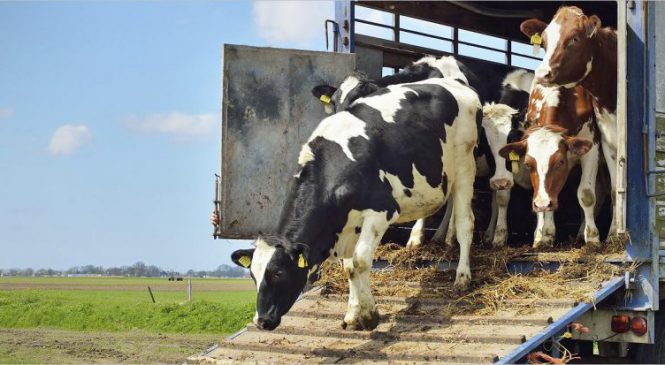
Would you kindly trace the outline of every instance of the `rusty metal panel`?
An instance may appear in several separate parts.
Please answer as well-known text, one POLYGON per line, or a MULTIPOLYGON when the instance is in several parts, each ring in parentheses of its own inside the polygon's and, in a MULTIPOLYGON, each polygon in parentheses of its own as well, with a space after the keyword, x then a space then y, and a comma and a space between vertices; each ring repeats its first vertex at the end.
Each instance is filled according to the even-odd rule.
POLYGON ((254 238, 258 232, 272 232, 278 220, 291 176, 297 172, 297 156, 301 147, 318 123, 326 116, 322 104, 312 96, 311 89, 322 82, 338 86, 345 76, 355 69, 355 55, 351 54, 254 47, 225 44, 223 54, 221 186, 222 192, 221 233, 223 238, 254 238))

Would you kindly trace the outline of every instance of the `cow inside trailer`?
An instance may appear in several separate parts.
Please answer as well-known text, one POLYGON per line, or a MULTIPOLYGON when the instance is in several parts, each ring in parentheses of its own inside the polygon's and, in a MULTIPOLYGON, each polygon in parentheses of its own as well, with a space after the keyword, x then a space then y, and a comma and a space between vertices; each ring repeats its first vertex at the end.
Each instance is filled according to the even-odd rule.
MULTIPOLYGON (((520 24, 525 18, 536 17, 550 20, 561 4, 553 2, 530 2, 530 9, 524 9, 523 5, 506 2, 405 2, 359 1, 355 2, 338 2, 338 6, 348 6, 352 19, 336 19, 343 24, 349 24, 348 31, 343 30, 340 35, 341 50, 347 50, 357 54, 357 67, 371 77, 376 78, 399 70, 426 55, 453 55, 466 64, 485 71, 487 75, 479 75, 482 80, 493 74, 505 74, 507 70, 518 68, 535 69, 544 53, 542 49, 534 54, 528 38, 520 32, 520 24)), ((567 241, 576 237, 584 218, 576 196, 581 171, 579 166, 573 170, 560 196, 561 204, 555 215, 557 241, 567 241)), ((536 218, 531 212, 532 191, 516 186, 512 191, 508 215, 508 244, 521 244, 532 242, 536 218)), ((493 173, 494 161, 490 161, 489 174, 476 179, 474 202, 476 241, 481 240, 486 228, 490 224, 492 192, 487 183, 493 173)), ((565 4, 579 6, 588 14, 598 14, 603 21, 603 26, 616 27, 616 2, 573 2, 565 4)), ((607 236, 612 215, 612 204, 608 194, 598 213, 597 222, 602 238, 607 236)), ((408 240, 412 223, 393 227, 384 237, 384 242, 404 242, 408 240)), ((426 220, 426 240, 431 238, 444 215, 445 208, 426 220)), ((599 179, 610 179, 604 163, 599 173, 599 179)))

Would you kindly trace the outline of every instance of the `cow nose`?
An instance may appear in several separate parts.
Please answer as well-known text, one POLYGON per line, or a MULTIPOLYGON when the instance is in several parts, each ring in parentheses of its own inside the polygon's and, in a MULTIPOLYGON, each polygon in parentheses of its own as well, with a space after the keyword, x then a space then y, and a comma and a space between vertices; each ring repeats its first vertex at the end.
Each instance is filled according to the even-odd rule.
POLYGON ((553 209, 553 204, 551 200, 543 201, 534 200, 533 205, 533 210, 536 212, 545 212, 552 211, 553 209))
POLYGON ((490 181, 490 188, 493 190, 504 190, 512 188, 513 184, 513 181, 509 179, 505 178, 498 178, 490 181))
POLYGON ((280 320, 259 317, 256 322, 256 327, 262 330, 268 330, 270 331, 275 329, 279 324, 280 320))

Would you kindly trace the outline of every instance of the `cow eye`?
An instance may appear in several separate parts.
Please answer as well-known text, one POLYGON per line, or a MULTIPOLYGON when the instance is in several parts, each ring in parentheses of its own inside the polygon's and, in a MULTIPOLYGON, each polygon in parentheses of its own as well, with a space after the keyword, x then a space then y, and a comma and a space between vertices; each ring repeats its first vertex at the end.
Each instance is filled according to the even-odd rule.
POLYGON ((564 165, 565 161, 562 159, 557 162, 557 167, 562 167, 564 165))
POLYGON ((579 38, 578 36, 575 36, 569 41, 568 46, 568 47, 572 46, 578 42, 579 42, 579 38))
POLYGON ((273 275, 274 278, 279 278, 284 274, 283 270, 278 270, 274 272, 273 275))

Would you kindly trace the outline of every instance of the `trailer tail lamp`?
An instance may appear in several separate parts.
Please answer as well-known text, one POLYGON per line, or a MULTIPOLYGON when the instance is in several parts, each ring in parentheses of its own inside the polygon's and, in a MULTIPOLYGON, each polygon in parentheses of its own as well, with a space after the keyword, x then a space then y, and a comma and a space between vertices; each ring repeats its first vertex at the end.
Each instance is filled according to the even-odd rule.
POLYGON ((647 320, 643 317, 638 316, 633 318, 630 322, 630 328, 634 334, 638 336, 642 336, 647 333, 648 328, 647 325, 647 320))
POLYGON ((624 333, 628 332, 631 328, 631 321, 629 316, 625 315, 613 315, 611 321, 611 330, 616 333, 624 333))

